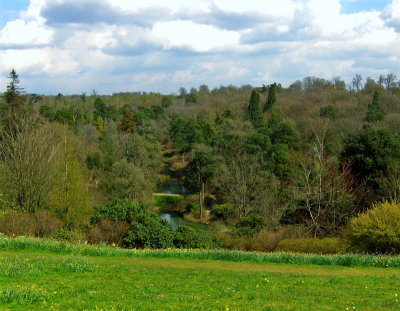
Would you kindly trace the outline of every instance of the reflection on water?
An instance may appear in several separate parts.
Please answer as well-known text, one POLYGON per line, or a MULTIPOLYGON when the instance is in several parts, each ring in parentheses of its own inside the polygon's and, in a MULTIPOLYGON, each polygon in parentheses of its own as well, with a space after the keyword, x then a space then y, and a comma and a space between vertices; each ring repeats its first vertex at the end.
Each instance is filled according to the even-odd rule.
POLYGON ((184 184, 184 180, 172 179, 168 181, 159 185, 156 192, 158 193, 173 194, 186 195, 188 192, 184 184))
POLYGON ((168 213, 161 213, 160 216, 168 221, 171 225, 173 229, 177 229, 179 227, 184 226, 188 226, 200 229, 205 229, 206 225, 187 221, 182 217, 181 216, 168 213))

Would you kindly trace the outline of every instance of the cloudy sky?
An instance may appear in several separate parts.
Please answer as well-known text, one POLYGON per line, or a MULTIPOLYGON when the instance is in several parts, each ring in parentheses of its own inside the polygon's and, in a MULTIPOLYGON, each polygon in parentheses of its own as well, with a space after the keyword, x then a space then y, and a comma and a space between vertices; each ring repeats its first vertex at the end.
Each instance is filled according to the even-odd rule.
POLYGON ((167 0, 0 0, 0 92, 4 91, 8 73, 13 67, 19 73, 22 85, 29 92, 44 94, 75 94, 96 92, 102 94, 124 91, 156 91, 164 93, 177 92, 180 86, 188 88, 205 83, 210 87, 232 84, 239 86, 243 84, 260 85, 264 83, 280 82, 285 86, 306 76, 316 76, 328 79, 339 75, 348 83, 355 74, 376 77, 380 74, 395 73, 400 77, 400 0, 167 0))

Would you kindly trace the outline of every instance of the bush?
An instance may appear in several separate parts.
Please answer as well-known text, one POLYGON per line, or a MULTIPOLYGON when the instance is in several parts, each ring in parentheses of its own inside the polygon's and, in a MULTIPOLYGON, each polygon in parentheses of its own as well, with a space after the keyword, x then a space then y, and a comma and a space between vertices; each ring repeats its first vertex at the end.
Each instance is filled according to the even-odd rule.
POLYGON ((52 233, 50 237, 56 240, 69 242, 72 243, 81 243, 86 241, 86 238, 83 232, 77 230, 59 229, 52 233))
POLYGON ((135 220, 131 222, 131 227, 125 240, 128 247, 135 248, 173 248, 174 231, 168 222, 157 215, 152 213, 150 212, 145 214, 138 216, 135 220))
POLYGON ((337 119, 337 114, 334 106, 330 105, 325 105, 320 108, 320 116, 324 118, 327 118, 333 120, 337 119))
POLYGON ((307 236, 306 228, 298 226, 285 226, 280 228, 276 231, 270 231, 266 229, 263 229, 259 232, 254 235, 252 239, 252 250, 256 251, 260 251, 269 252, 275 251, 278 245, 281 240, 290 239, 296 239, 307 236))
POLYGON ((182 201, 185 198, 182 196, 162 196, 158 195, 154 197, 155 203, 156 206, 160 208, 161 211, 165 211, 168 212, 174 210, 178 207, 178 203, 182 201))
POLYGON ((339 239, 335 238, 326 238, 322 239, 314 238, 308 238, 304 239, 285 239, 280 241, 277 246, 276 250, 280 252, 310 253, 319 254, 336 254, 340 253, 345 252, 345 247, 343 243, 339 239))
POLYGON ((182 226, 177 229, 175 233, 174 243, 175 247, 180 248, 188 248, 192 249, 194 248, 209 249, 218 248, 220 247, 219 242, 208 233, 204 231, 194 229, 194 228, 186 226, 182 226))
POLYGON ((372 209, 356 217, 351 220, 348 228, 347 237, 350 244, 351 248, 357 251, 372 253, 400 253, 400 204, 392 202, 393 203, 385 202, 379 204, 373 205, 372 209))
POLYGON ((223 220, 225 221, 234 216, 235 212, 235 210, 231 204, 227 203, 225 204, 215 205, 212 207, 210 215, 212 220, 223 220))
POLYGON ((237 235, 250 237, 259 232, 259 231, 266 226, 264 219, 261 217, 253 215, 249 216, 247 216, 240 219, 239 220, 235 225, 235 231, 237 235))
POLYGON ((94 224, 100 223, 102 219, 109 219, 115 221, 124 222, 129 225, 129 229, 123 243, 125 246, 133 248, 169 248, 173 246, 174 231, 167 221, 163 219, 143 205, 135 205, 126 200, 116 200, 105 207, 97 208, 96 212, 92 220, 94 224))
POLYGON ((94 244, 104 243, 113 244, 120 246, 124 246, 124 238, 127 236, 130 226, 129 224, 123 221, 116 220, 112 220, 107 218, 101 220, 98 224, 88 230, 87 234, 88 242, 94 244))
POLYGON ((13 210, 5 211, 5 214, 0 217, 0 232, 8 236, 22 236, 49 237, 53 232, 63 227, 63 223, 57 216, 53 211, 43 210, 33 214, 31 213, 17 211, 13 210))

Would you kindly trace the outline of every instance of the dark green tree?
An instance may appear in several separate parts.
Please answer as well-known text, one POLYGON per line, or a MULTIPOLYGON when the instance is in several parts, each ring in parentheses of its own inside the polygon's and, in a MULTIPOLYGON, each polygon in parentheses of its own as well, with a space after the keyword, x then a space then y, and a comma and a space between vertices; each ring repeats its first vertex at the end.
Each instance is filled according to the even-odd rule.
POLYGON ((214 175, 216 167, 216 162, 210 153, 205 151, 200 150, 195 152, 193 159, 187 164, 186 170, 187 182, 190 188, 193 188, 199 191, 200 220, 203 218, 203 208, 205 188, 205 184, 211 180, 214 175))
MULTIPOLYGON (((379 178, 387 174, 388 166, 399 157, 399 141, 389 130, 375 129, 370 126, 365 126, 362 130, 347 137, 344 142, 344 148, 341 154, 341 161, 346 164, 350 165, 352 172, 358 181, 360 183, 365 182, 370 189, 369 196, 379 194, 380 185, 379 178)), ((380 199, 375 197, 374 199, 380 199)))
POLYGON ((251 94, 250 101, 249 99, 248 112, 249 116, 252 123, 255 128, 260 128, 264 126, 265 122, 262 110, 260 104, 260 98, 259 93, 255 90, 253 90, 251 94))
POLYGON ((372 103, 368 105, 368 108, 367 113, 365 119, 368 122, 374 122, 382 120, 384 117, 384 115, 380 108, 379 101, 379 94, 377 90, 375 90, 373 94, 372 103))
POLYGON ((275 104, 276 100, 276 89, 277 85, 278 84, 274 83, 270 85, 269 88, 268 96, 265 104, 263 108, 263 112, 266 112, 271 110, 273 105, 275 104))

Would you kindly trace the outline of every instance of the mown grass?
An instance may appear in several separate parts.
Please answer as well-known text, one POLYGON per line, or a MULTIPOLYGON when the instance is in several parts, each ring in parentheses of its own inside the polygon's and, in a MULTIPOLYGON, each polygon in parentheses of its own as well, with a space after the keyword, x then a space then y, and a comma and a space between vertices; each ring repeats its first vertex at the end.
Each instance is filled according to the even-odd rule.
POLYGON ((196 310, 254 311, 283 310, 398 310, 400 290, 400 271, 396 269, 364 268, 283 264, 260 264, 188 259, 128 257, 89 257, 42 253, 30 251, 2 251, 0 254, 1 262, 10 265, 17 263, 22 269, 18 274, 0 274, 0 310, 127 310, 146 311, 183 310, 187 311, 196 310), (35 274, 25 268, 25 263, 34 267, 35 274), (67 269, 60 268, 65 262, 67 269))
POLYGON ((14 238, 0 237, 0 251, 19 251, 23 250, 44 251, 59 254, 65 254, 89 256, 116 256, 146 258, 152 257, 163 258, 198 259, 207 260, 219 260, 237 262, 268 263, 310 264, 314 265, 341 266, 396 268, 400 267, 400 256, 372 255, 350 254, 329 255, 307 254, 281 253, 269 253, 215 250, 178 250, 174 249, 160 250, 150 250, 122 249, 105 245, 95 245, 75 244, 47 239, 40 239, 24 237, 14 238))

